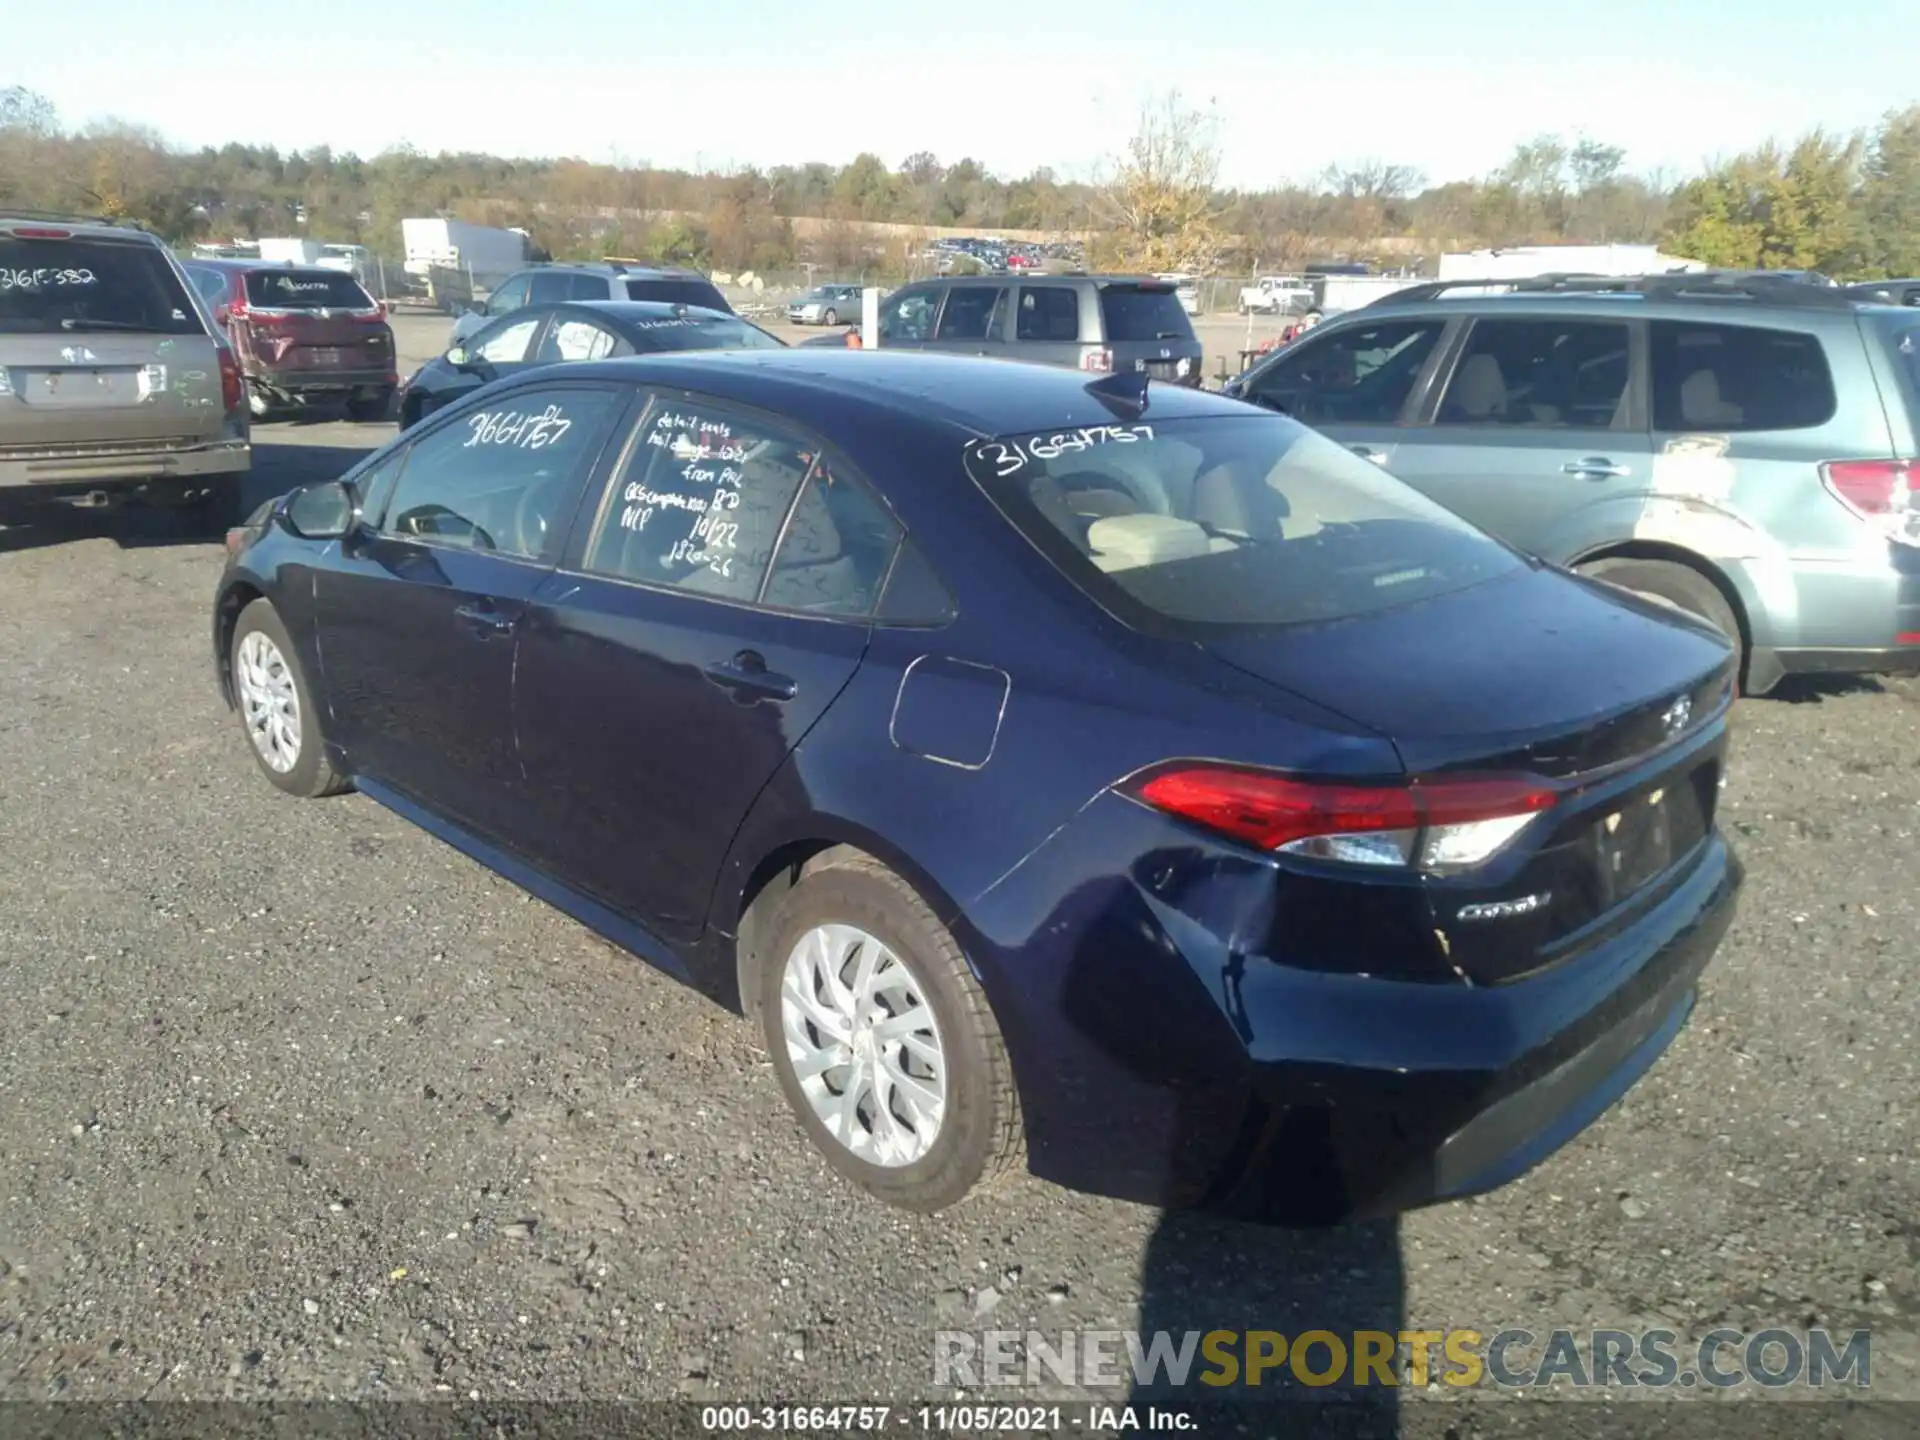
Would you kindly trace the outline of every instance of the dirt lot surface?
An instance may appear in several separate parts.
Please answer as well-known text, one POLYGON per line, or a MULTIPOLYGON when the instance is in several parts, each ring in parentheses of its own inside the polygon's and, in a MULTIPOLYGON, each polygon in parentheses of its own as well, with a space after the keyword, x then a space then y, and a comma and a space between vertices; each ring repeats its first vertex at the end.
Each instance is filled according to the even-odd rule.
MULTIPOLYGON (((207 609, 221 554, 124 515, 0 532, 0 1398, 932 1398, 933 1330, 961 1328, 1327 1329, 1667 1327, 1682 1334, 1804 1326, 1873 1330, 1872 1392, 1920 1401, 1920 684, 1811 687, 1743 705, 1722 818, 1751 872, 1743 904, 1688 1030, 1627 1100, 1541 1169, 1496 1195, 1383 1224, 1301 1235, 1174 1217, 1020 1182, 998 1199, 925 1221, 857 1199, 805 1147, 750 1030, 360 796, 293 803, 259 779, 211 680, 207 609)), ((326 420, 260 428, 253 488, 262 496, 334 471, 390 430, 326 420)), ((1400 1416, 1369 1410, 1375 1434, 1444 1432, 1438 1398, 1403 1391, 1400 1416)), ((418 360, 445 328, 403 319, 402 348, 418 360)), ((1569 1406, 1539 1433, 1581 1433, 1588 1412, 1569 1406)))

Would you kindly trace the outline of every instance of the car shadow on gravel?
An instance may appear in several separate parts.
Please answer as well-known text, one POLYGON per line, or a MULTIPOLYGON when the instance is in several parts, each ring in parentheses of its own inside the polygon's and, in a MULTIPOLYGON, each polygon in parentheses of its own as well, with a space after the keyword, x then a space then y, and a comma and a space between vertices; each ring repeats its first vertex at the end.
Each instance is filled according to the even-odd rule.
MULTIPOLYGON (((109 538, 125 549, 217 543, 221 537, 189 521, 187 513, 137 504, 104 508, 79 508, 63 503, 44 503, 8 511, 0 520, 0 553, 52 547, 95 538, 109 538)), ((270 436, 256 443, 253 467, 243 481, 240 515, 299 486, 337 477, 376 447, 283 443, 270 436)))
POLYGON ((1870 675, 1798 675, 1785 677, 1762 699, 1793 704, 1816 704, 1849 695, 1885 693, 1886 689, 1880 678, 1870 675))

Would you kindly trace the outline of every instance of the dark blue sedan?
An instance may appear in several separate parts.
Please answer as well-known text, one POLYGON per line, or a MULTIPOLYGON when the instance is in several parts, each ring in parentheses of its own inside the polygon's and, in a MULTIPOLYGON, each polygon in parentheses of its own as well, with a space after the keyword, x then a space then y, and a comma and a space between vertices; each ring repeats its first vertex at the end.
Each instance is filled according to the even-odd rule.
POLYGON ((1382 1212, 1486 1189, 1524 1171, 1606 1110, 1670 1043, 1731 915, 1741 869, 1714 826, 1734 673, 1729 647, 1677 613, 1522 557, 1288 418, 1188 388, 962 358, 797 349, 659 356, 554 367, 489 386, 386 445, 339 481, 300 489, 232 532, 212 630, 220 683, 268 780, 299 797, 355 788, 760 1025, 799 1124, 842 1173, 887 1202, 935 1211, 1012 1168, 1109 1195, 1274 1219, 1382 1212))
POLYGON ((401 429, 410 428, 426 415, 466 397, 486 385, 540 366, 693 349, 780 349, 785 342, 731 313, 671 302, 581 301, 525 305, 499 317, 428 362, 402 383, 396 398, 401 429))

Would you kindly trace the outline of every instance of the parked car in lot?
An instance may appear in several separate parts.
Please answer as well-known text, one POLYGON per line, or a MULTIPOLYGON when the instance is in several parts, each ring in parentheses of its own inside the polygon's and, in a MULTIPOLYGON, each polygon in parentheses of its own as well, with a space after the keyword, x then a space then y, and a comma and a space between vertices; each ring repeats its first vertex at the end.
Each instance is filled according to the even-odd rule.
POLYGON ((1744 649, 1746 690, 1762 694, 1787 674, 1920 671, 1920 510, 1913 493, 1920 442, 1920 317, 1828 287, 1770 275, 1712 274, 1501 282, 1508 292, 1457 297, 1455 289, 1491 289, 1487 281, 1428 283, 1328 322, 1229 384, 1229 392, 1312 424, 1444 505, 1525 551, 1661 600, 1708 620, 1744 649))
POLYGON ((320 405, 344 405, 355 420, 379 420, 390 415, 398 381, 393 333, 385 310, 352 275, 332 267, 255 261, 191 259, 184 268, 238 356, 246 379, 248 402, 254 419, 263 420, 285 411, 320 405))
POLYGON ((593 301, 554 305, 531 305, 495 320, 422 367, 403 384, 399 401, 400 426, 404 429, 488 383, 539 366, 677 350, 786 348, 782 341, 733 314, 657 302, 593 301))
POLYGON ((1911 278, 1864 282, 1846 287, 1846 293, 1854 298, 1875 303, 1914 307, 1920 307, 1920 279, 1911 278))
POLYGON ((843 317, 855 323, 862 313, 863 293, 861 286, 835 284, 818 286, 793 300, 786 309, 789 323, 797 325, 838 325, 843 317))
POLYGON ((293 796, 357 788, 662 968, 754 1016, 801 1127, 842 1173, 890 1203, 935 1211, 1008 1169, 1155 1204, 1206 1203, 1257 1218, 1399 1207, 1497 1185, 1566 1141, 1631 1085, 1679 1029, 1730 914, 1741 870, 1714 826, 1734 657, 1712 628, 1616 589, 1527 560, 1306 427, 1203 391, 950 357, 796 349, 752 354, 677 353, 554 367, 508 379, 432 416, 334 481, 294 491, 233 532, 211 624, 217 676, 264 777, 293 796))
POLYGON ((140 229, 115 223, 0 209, 0 508, 52 500, 94 505, 137 499, 150 504, 189 508, 191 520, 226 526, 251 459, 247 405, 237 358, 199 305, 175 259, 157 238, 140 229))
POLYGON ((939 278, 908 284, 882 300, 879 319, 880 343, 887 348, 979 356, 1074 368, 1093 373, 1139 371, 1158 379, 1194 387, 1202 384, 1204 351, 1173 284, 1146 276, 1076 275, 939 278))
POLYGON ((528 305, 597 300, 625 300, 690 305, 732 314, 732 308, 716 285, 695 271, 673 268, 643 267, 611 262, 602 264, 550 264, 531 268, 512 276, 495 288, 481 308, 457 317, 452 338, 459 342, 489 321, 528 305))

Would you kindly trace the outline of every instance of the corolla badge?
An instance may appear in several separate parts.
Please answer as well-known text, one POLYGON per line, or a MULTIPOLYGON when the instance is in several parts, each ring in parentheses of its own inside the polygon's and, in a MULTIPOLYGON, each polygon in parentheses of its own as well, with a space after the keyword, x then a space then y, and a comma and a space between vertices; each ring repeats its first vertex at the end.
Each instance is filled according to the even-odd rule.
POLYGON ((1691 702, 1689 697, 1683 695, 1675 699, 1663 713, 1661 719, 1665 735, 1670 738, 1678 735, 1686 729, 1691 717, 1691 702))
POLYGON ((63 362, 74 365, 98 363, 99 357, 90 348, 83 346, 67 346, 60 351, 63 362))

